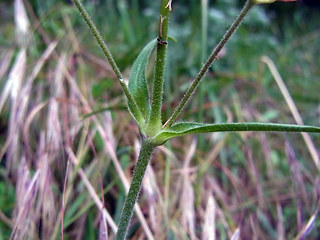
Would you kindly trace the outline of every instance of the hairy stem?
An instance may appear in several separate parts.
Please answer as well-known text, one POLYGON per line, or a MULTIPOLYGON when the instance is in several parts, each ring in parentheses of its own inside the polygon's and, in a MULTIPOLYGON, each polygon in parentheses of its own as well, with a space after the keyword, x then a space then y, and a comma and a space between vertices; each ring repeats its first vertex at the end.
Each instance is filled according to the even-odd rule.
POLYGON ((167 37, 170 9, 168 0, 161 0, 160 19, 159 35, 158 37, 157 50, 155 68, 155 72, 153 88, 153 92, 151 110, 149 121, 150 125, 148 126, 155 126, 160 129, 161 127, 161 116, 162 98, 163 86, 165 66, 166 56, 167 43, 168 35, 167 37))
POLYGON ((167 126, 170 127, 175 121, 188 101, 192 96, 192 95, 198 86, 201 80, 213 62, 217 57, 222 48, 223 48, 229 39, 238 27, 246 15, 254 4, 254 2, 250 0, 247 0, 243 8, 238 16, 224 35, 207 60, 192 83, 175 109, 173 113, 167 121, 163 126, 163 128, 167 126))
POLYGON ((80 13, 82 17, 85 21, 89 27, 96 40, 102 51, 106 57, 112 68, 116 76, 119 81, 122 88, 126 96, 129 103, 132 107, 132 113, 134 117, 138 122, 142 122, 143 116, 139 109, 138 108, 136 103, 128 89, 128 88, 124 81, 121 73, 108 47, 104 41, 100 33, 89 15, 80 1, 81 0, 73 0, 73 1, 80 13))
POLYGON ((133 175, 132 180, 128 194, 126 198, 120 220, 117 234, 115 240, 121 240, 125 239, 131 219, 136 201, 137 201, 138 197, 141 187, 143 178, 154 148, 156 147, 147 140, 143 140, 138 160, 133 175))

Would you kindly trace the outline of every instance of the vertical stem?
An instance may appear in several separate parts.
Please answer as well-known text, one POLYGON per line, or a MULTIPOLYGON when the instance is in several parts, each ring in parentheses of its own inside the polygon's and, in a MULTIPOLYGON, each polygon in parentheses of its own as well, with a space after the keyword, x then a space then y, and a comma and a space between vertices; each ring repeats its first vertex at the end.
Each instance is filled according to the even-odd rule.
POLYGON ((123 210, 121 216, 118 231, 115 240, 121 240, 125 239, 131 219, 133 213, 134 207, 138 197, 141 187, 143 178, 154 148, 156 147, 147 140, 143 140, 139 155, 138 161, 134 170, 132 180, 128 194, 125 201, 123 210))
POLYGON ((153 93, 152 100, 151 111, 149 119, 149 126, 155 127, 159 129, 161 128, 161 118, 162 96, 163 88, 164 74, 166 57, 167 41, 168 37, 167 36, 168 31, 169 15, 170 11, 168 6, 168 0, 161 0, 160 19, 160 24, 158 40, 157 49, 156 61, 155 66, 155 72, 153 88, 153 93))
POLYGON ((173 124, 192 95, 198 86, 200 81, 206 73, 209 68, 214 60, 216 59, 218 54, 238 27, 246 15, 254 4, 254 1, 250 0, 247 0, 244 6, 239 15, 232 24, 218 44, 214 49, 210 56, 207 60, 190 86, 181 100, 178 105, 175 109, 173 113, 167 121, 163 126, 163 128, 167 126, 169 127, 173 124))

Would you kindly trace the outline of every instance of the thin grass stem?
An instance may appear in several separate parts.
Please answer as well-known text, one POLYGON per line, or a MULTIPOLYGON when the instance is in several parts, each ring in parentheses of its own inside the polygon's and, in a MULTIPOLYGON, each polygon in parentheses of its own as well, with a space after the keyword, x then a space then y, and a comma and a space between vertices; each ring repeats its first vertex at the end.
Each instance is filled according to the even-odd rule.
MULTIPOLYGON (((261 62, 265 63, 268 67, 276 82, 289 108, 297 124, 301 125, 305 125, 295 103, 290 94, 277 68, 273 61, 268 57, 264 55, 261 59, 261 62)), ((320 169, 320 160, 315 145, 312 140, 309 134, 304 132, 301 132, 302 136, 304 140, 312 158, 319 171, 320 169)))
POLYGON ((73 1, 80 13, 82 17, 85 21, 89 27, 96 40, 102 51, 106 57, 112 68, 117 78, 118 79, 123 90, 131 107, 131 110, 133 115, 136 120, 140 123, 142 122, 143 116, 129 90, 123 79, 122 75, 110 51, 108 47, 104 41, 99 31, 92 20, 90 16, 85 9, 80 0, 73 0, 73 1))
POLYGON ((206 73, 213 62, 215 60, 216 60, 218 55, 221 50, 238 27, 251 8, 254 4, 254 2, 250 0, 247 0, 239 15, 238 16, 224 35, 207 60, 192 83, 175 109, 173 113, 162 127, 162 128, 169 127, 174 123, 184 107, 195 91, 203 77, 206 73))

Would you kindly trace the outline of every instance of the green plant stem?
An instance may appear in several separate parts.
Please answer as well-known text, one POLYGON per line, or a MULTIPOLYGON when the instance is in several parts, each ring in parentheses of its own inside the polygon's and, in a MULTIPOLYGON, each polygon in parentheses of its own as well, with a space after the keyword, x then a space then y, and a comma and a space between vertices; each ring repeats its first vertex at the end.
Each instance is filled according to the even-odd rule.
POLYGON ((168 0, 161 0, 160 19, 160 26, 157 46, 157 50, 155 68, 155 73, 153 87, 153 93, 152 100, 151 111, 148 123, 150 123, 149 127, 150 125, 153 129, 155 125, 157 129, 161 129, 161 114, 162 100, 163 86, 165 66, 166 56, 167 43, 168 37, 167 35, 168 31, 169 16, 170 14, 169 7, 166 7, 168 3, 168 0))
POLYGON ((190 98, 191 98, 194 92, 198 86, 201 80, 213 62, 217 57, 222 48, 223 48, 229 39, 238 27, 246 15, 254 4, 254 2, 250 0, 247 0, 239 15, 238 16, 224 35, 207 60, 192 83, 175 109, 173 113, 167 121, 163 126, 162 128, 169 127, 173 124, 190 98))
POLYGON ((82 17, 85 21, 89 27, 96 40, 102 51, 106 57, 112 68, 126 96, 129 103, 132 107, 131 110, 133 115, 135 119, 139 122, 143 119, 143 115, 142 114, 138 108, 136 103, 128 89, 128 88, 124 81, 121 73, 108 47, 104 41, 100 33, 95 25, 91 19, 91 18, 80 1, 81 0, 73 0, 73 1, 80 13, 82 17))
POLYGON ((132 180, 128 194, 125 201, 123 210, 121 216, 118 229, 115 240, 121 240, 125 239, 131 219, 133 213, 134 207, 138 197, 141 187, 143 178, 150 159, 155 146, 147 140, 143 140, 142 143, 139 156, 138 161, 134 170, 132 180))

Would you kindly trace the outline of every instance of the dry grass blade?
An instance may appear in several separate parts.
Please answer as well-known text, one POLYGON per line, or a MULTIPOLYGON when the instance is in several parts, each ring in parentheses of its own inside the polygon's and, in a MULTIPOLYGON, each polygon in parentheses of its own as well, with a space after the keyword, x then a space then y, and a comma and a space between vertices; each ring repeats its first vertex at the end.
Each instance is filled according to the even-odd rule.
POLYGON ((317 208, 315 212, 311 217, 307 223, 300 232, 295 239, 296 240, 304 240, 311 231, 316 221, 317 216, 320 210, 320 202, 319 200, 317 208))
POLYGON ((31 92, 32 84, 34 80, 39 73, 42 68, 47 60, 53 52, 57 45, 57 42, 54 42, 49 45, 35 65, 31 73, 26 80, 25 84, 21 90, 20 94, 21 98, 19 103, 21 104, 21 108, 22 114, 21 112, 21 117, 23 117, 27 107, 31 94, 31 92))
POLYGON ((9 95, 10 94, 12 101, 15 101, 20 90, 23 78, 25 73, 26 67, 26 49, 22 48, 19 52, 16 58, 12 68, 10 72, 6 83, 0 97, 0 113, 9 95))
MULTIPOLYGON (((64 217, 65 205, 66 191, 67 182, 69 171, 70 165, 70 161, 68 160, 66 168, 64 183, 63 187, 62 198, 61 216, 61 239, 63 240, 64 238, 64 217)), ((59 226, 56 224, 55 230, 55 232, 57 228, 59 226)), ((51 239, 54 237, 53 235, 51 239)), ((60 216, 59 217, 60 219, 60 216)))
POLYGON ((249 214, 250 228, 251 226, 252 232, 252 240, 257 240, 259 239, 259 235, 261 234, 260 226, 258 226, 256 225, 257 219, 257 217, 252 214, 249 214))
POLYGON ((231 238, 231 240, 239 240, 240 238, 240 228, 237 228, 235 232, 233 234, 231 238))
POLYGON ((16 206, 17 210, 17 217, 16 217, 10 239, 21 239, 22 236, 32 236, 33 232, 30 228, 32 228, 33 220, 31 217, 28 217, 28 213, 33 210, 33 205, 37 195, 39 184, 40 171, 38 168, 33 177, 30 181, 29 171, 23 159, 20 167, 19 181, 17 188, 17 202, 16 206))
POLYGON ((204 225, 202 231, 202 240, 215 240, 216 238, 216 204, 214 199, 213 196, 210 195, 208 199, 205 215, 204 225))
POLYGON ((57 100, 57 98, 61 98, 63 95, 63 73, 62 69, 63 67, 66 63, 66 57, 67 56, 63 55, 59 58, 58 64, 55 70, 55 75, 54 79, 51 83, 50 92, 51 90, 51 97, 48 108, 48 111, 47 126, 50 126, 47 131, 47 141, 51 146, 52 150, 58 150, 61 145, 62 147, 62 129, 59 117, 59 112, 61 111, 60 106, 57 100))
MULTIPOLYGON (((0 63, 0 80, 1 80, 8 70, 9 67, 12 59, 13 53, 15 51, 11 50, 9 50, 6 52, 1 54, 0 57, 3 60, 0 63)), ((1 109, 0 111, 1 113, 1 109)))
POLYGON ((58 212, 56 211, 57 207, 56 201, 52 187, 54 184, 51 169, 49 163, 50 159, 49 158, 49 154, 45 152, 45 139, 44 135, 41 137, 42 141, 41 147, 39 147, 39 151, 38 155, 40 156, 37 163, 38 167, 41 171, 39 179, 39 192, 35 211, 35 215, 38 219, 38 222, 42 222, 41 227, 41 234, 39 237, 42 239, 49 239, 53 232, 55 222, 57 219, 58 212))
POLYGON ((110 142, 111 146, 115 149, 116 149, 116 139, 114 135, 113 134, 113 123, 111 113, 110 111, 106 111, 103 115, 104 119, 103 120, 103 124, 104 130, 110 142))
MULTIPOLYGON (((297 124, 302 125, 304 124, 302 119, 294 102, 282 78, 274 63, 269 57, 265 56, 261 57, 261 61, 267 65, 275 80, 281 92, 284 97, 297 124)), ((317 150, 308 133, 301 133, 309 151, 315 164, 319 171, 320 171, 320 159, 318 155, 317 150)))
POLYGON ((285 234, 285 230, 283 222, 283 219, 282 208, 279 202, 277 202, 277 239, 280 240, 284 240, 286 239, 285 234))
POLYGON ((189 233, 190 237, 190 239, 196 239, 195 230, 195 225, 196 227, 195 220, 194 197, 194 194, 193 189, 191 183, 189 179, 184 179, 183 187, 183 191, 181 197, 181 211, 182 209, 181 223, 185 230, 189 233))
POLYGON ((219 219, 219 223, 224 227, 227 232, 227 233, 230 238, 233 234, 233 232, 231 232, 230 225, 232 225, 232 223, 228 222, 228 220, 222 209, 226 209, 230 207, 227 205, 228 201, 228 194, 224 192, 224 191, 219 184, 218 180, 214 178, 208 174, 208 175, 205 176, 205 184, 204 188, 207 189, 207 192, 212 192, 215 197, 216 200, 219 201, 222 206, 221 208, 215 201, 215 208, 216 214, 219 219))
POLYGON ((26 146, 27 152, 30 153, 29 149, 31 144, 29 142, 29 132, 30 126, 36 115, 37 114, 48 104, 46 103, 40 103, 31 110, 28 117, 27 118, 23 127, 23 139, 24 143, 26 146))
POLYGON ((20 45, 20 46, 27 47, 31 40, 30 25, 29 19, 28 19, 24 5, 22 0, 15 0, 14 3, 14 13, 17 35, 17 40, 20 45))
POLYGON ((9 79, 7 83, 9 85, 8 89, 10 92, 12 101, 11 105, 8 135, 6 142, 1 152, 1 160, 6 150, 7 152, 7 160, 6 164, 7 166, 7 170, 14 175, 16 175, 17 165, 19 158, 18 154, 20 149, 19 146, 19 139, 20 137, 19 132, 19 127, 24 123, 21 119, 21 114, 22 110, 20 110, 21 102, 21 96, 17 94, 20 91, 26 63, 26 50, 22 49, 18 57, 22 59, 21 66, 18 62, 12 70, 9 75, 9 79), (12 74, 18 74, 16 76, 12 74), (12 79, 10 78, 12 75, 12 79))
POLYGON ((11 70, 3 91, 0 97, 0 113, 10 93, 11 98, 11 102, 10 119, 9 125, 8 136, 6 142, 3 146, 0 153, 0 159, 3 159, 4 155, 8 148, 7 157, 7 169, 15 174, 15 170, 12 169, 17 167, 15 166, 18 160, 17 154, 19 151, 18 145, 19 139, 19 133, 18 129, 19 123, 18 117, 20 112, 19 109, 18 92, 20 92, 22 83, 24 76, 26 68, 26 50, 24 48, 20 50, 11 70))
MULTIPOLYGON (((16 169, 15 169, 18 164, 18 153, 20 152, 19 141, 20 136, 19 135, 20 129, 24 124, 25 118, 27 111, 29 100, 32 95, 31 94, 32 84, 34 80, 40 71, 46 61, 55 48, 58 43, 54 42, 48 47, 37 62, 33 69, 32 73, 28 77, 19 91, 19 95, 12 87, 12 93, 15 100, 13 101, 10 114, 10 118, 8 136, 7 142, 8 149, 7 168, 10 172, 14 174, 16 173, 16 169)), ((26 53, 21 52, 22 57, 26 53)))
POLYGON ((108 240, 108 236, 107 223, 107 216, 106 211, 101 211, 101 216, 99 230, 99 240, 108 240))
MULTIPOLYGON (((98 195, 91 184, 86 175, 82 169, 83 168, 79 168, 78 171, 78 173, 86 187, 95 203, 97 205, 98 209, 104 212, 106 219, 114 233, 116 233, 117 229, 117 227, 112 218, 105 208, 104 207, 98 195)), ((67 152, 73 164, 76 166, 78 165, 78 161, 76 157, 70 148, 67 148, 67 152)))
MULTIPOLYGON (((68 121, 65 122, 70 124, 64 127, 64 130, 68 129, 68 131, 69 135, 66 135, 70 140, 75 138, 80 129, 82 124, 83 124, 80 119, 81 119, 79 110, 77 106, 73 104, 70 105, 66 103, 64 103, 68 113, 68 121)), ((77 94, 72 90, 74 89, 70 89, 69 98, 70 101, 73 102, 78 102, 77 94)))
POLYGON ((182 192, 180 198, 180 204, 182 213, 181 218, 181 223, 185 230, 189 233, 190 237, 190 239, 196 239, 195 228, 196 224, 195 223, 195 219, 194 198, 194 194, 191 182, 190 181, 189 172, 188 168, 190 167, 190 163, 195 153, 197 142, 195 138, 191 141, 191 146, 189 146, 189 150, 186 155, 183 168, 182 181, 182 192))
POLYGON ((217 157, 218 155, 221 151, 225 144, 225 136, 224 136, 217 142, 215 142, 215 146, 207 153, 205 158, 206 160, 204 164, 202 164, 201 170, 204 171, 206 171, 213 162, 217 157))

